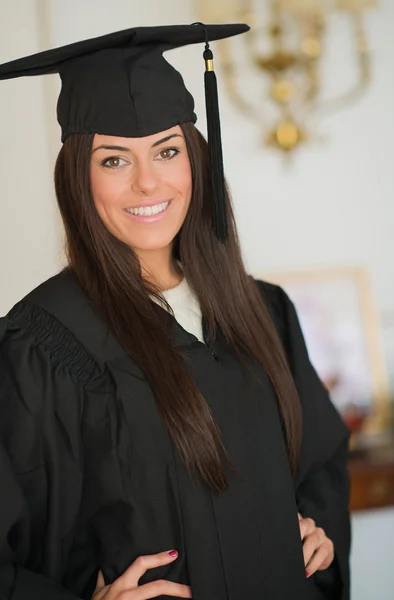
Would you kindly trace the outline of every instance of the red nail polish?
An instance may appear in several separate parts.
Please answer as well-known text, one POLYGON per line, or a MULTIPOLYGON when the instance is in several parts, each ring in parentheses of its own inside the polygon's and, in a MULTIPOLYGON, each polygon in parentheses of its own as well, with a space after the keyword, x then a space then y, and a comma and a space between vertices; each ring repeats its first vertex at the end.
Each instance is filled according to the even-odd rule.
POLYGON ((306 572, 305 570, 306 574, 307 579, 309 576, 310 576, 307 570, 306 572))
POLYGON ((169 556, 172 557, 177 557, 178 555, 177 551, 175 550, 173 550, 169 552, 169 556))

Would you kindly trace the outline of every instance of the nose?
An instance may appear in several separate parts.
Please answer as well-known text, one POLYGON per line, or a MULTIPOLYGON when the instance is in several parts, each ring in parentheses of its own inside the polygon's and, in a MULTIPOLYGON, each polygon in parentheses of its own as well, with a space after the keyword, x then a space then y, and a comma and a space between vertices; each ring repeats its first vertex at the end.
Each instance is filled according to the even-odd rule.
POLYGON ((135 165, 133 170, 131 187, 134 193, 149 195, 155 191, 158 185, 158 176, 151 161, 147 160, 139 160, 135 165))

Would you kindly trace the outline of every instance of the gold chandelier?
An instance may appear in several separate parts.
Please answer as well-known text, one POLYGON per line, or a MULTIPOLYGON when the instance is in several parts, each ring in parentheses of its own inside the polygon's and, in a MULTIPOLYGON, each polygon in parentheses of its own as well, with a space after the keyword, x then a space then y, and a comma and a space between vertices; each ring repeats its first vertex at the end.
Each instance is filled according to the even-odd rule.
POLYGON ((371 57, 364 23, 365 11, 375 5, 376 0, 199 0, 199 19, 206 22, 224 22, 239 21, 249 23, 253 29, 239 40, 224 40, 218 43, 218 56, 225 88, 235 105, 246 114, 258 120, 263 130, 263 142, 268 145, 289 153, 314 136, 312 132, 316 126, 316 118, 355 101, 369 84, 371 72, 371 57), (352 82, 344 85, 342 90, 331 98, 325 98, 326 79, 322 72, 327 70, 324 60, 327 54, 327 41, 335 45, 338 39, 332 25, 343 27, 342 17, 347 17, 346 35, 339 36, 342 42, 350 43, 355 73, 352 82), (265 90, 256 94, 256 85, 259 90, 262 78, 265 82, 265 90))

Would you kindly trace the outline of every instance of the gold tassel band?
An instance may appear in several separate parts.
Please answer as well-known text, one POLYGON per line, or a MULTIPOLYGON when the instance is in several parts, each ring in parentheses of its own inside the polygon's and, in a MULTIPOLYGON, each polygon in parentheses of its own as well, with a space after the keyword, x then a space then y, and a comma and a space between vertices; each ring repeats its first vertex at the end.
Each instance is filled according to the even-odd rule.
POLYGON ((214 71, 214 68, 213 59, 207 59, 209 60, 205 60, 205 65, 207 73, 208 72, 214 71))

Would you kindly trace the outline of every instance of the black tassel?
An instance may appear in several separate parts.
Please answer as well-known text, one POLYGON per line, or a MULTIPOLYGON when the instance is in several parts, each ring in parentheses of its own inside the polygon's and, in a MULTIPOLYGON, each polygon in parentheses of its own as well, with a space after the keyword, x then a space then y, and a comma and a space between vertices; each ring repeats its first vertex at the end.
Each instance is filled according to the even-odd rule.
POLYGON ((203 23, 194 23, 204 27, 206 40, 205 49, 203 56, 205 61, 206 69, 204 76, 208 141, 210 157, 213 196, 212 217, 214 231, 218 239, 224 244, 228 237, 228 222, 226 206, 225 186, 223 160, 219 108, 217 82, 216 76, 213 65, 213 54, 209 46, 208 34, 207 29, 203 23))

